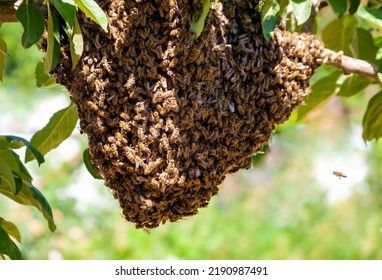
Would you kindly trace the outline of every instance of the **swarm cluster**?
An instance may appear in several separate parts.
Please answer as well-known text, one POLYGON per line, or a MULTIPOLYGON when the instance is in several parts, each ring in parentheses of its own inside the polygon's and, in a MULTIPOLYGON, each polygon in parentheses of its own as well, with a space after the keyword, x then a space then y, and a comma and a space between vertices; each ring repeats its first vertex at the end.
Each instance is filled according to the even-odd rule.
POLYGON ((266 41, 263 37, 255 1, 233 0, 216 5, 212 2, 202 35, 196 39, 194 33, 190 32, 190 23, 200 15, 203 0, 108 0, 100 3, 109 18, 109 33, 105 33, 94 23, 84 16, 79 19, 85 43, 85 51, 78 66, 72 72, 67 45, 62 48, 62 57, 55 73, 57 80, 68 88, 72 99, 78 107, 81 129, 89 138, 90 153, 93 164, 105 180, 105 185, 114 191, 126 218, 140 227, 152 228, 169 220, 173 221, 198 213, 198 208, 207 206, 212 196, 218 193, 218 186, 227 174, 251 166, 250 156, 259 152, 268 141, 276 125, 286 121, 293 110, 309 92, 309 78, 324 59, 331 59, 323 51, 323 45, 311 35, 289 33, 276 29, 274 39, 266 41))

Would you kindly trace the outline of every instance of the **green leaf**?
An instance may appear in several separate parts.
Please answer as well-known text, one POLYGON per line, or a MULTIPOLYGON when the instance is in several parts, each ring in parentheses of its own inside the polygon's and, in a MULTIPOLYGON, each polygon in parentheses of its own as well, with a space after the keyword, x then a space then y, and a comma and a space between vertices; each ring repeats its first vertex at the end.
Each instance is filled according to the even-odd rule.
POLYGON ((38 42, 42 35, 44 30, 44 18, 42 13, 40 9, 34 5, 30 5, 28 4, 22 3, 17 10, 16 15, 17 20, 23 25, 24 29, 21 40, 24 48, 28 48, 38 42))
POLYGON ((88 171, 93 177, 93 178, 98 179, 103 179, 102 176, 100 176, 94 167, 91 161, 89 152, 89 148, 86 148, 83 153, 83 160, 86 167, 88 171))
POLYGON ((258 166, 264 162, 266 155, 266 153, 269 149, 269 144, 267 144, 263 147, 262 151, 256 154, 251 156, 251 160, 252 164, 253 167, 258 166))
POLYGON ((377 51, 377 47, 375 46, 373 38, 370 32, 366 30, 361 28, 357 28, 352 42, 350 46, 353 56, 354 57, 371 62, 375 62, 376 58, 377 51))
POLYGON ((201 34, 204 28, 205 20, 208 14, 210 7, 210 0, 204 0, 203 6, 202 8, 202 12, 198 20, 190 22, 190 31, 194 32, 195 33, 195 37, 198 38, 201 34))
POLYGON ((297 24, 300 25, 307 21, 311 13, 311 0, 292 0, 293 13, 297 20, 297 24))
POLYGON ((40 62, 36 65, 35 72, 36 86, 42 88, 46 88, 50 87, 55 86, 57 85, 56 80, 54 76, 49 76, 49 75, 45 73, 45 66, 43 62, 40 62))
POLYGON ((7 233, 8 235, 14 237, 20 244, 21 242, 21 235, 16 225, 15 225, 11 222, 5 220, 4 218, 0 217, 0 227, 4 229, 7 233))
POLYGON ((1 136, 0 137, 0 149, 8 149, 8 148, 12 149, 16 149, 20 148, 24 146, 24 143, 20 141, 16 141, 12 139, 9 136, 3 135, 1 136))
POLYGON ((51 0, 52 3, 59 13, 64 19, 70 29, 74 29, 74 24, 76 17, 76 5, 74 1, 70 1, 66 0, 67 1, 57 0, 51 0))
POLYGON ((350 14, 354 14, 357 10, 360 4, 360 0, 350 0, 350 4, 349 11, 350 14))
POLYGON ((29 182, 24 180, 23 181, 22 188, 18 194, 14 195, 8 187, 0 183, 0 193, 4 195, 18 203, 25 205, 34 206, 42 213, 44 217, 48 222, 49 228, 52 232, 55 231, 56 227, 55 223, 54 223, 52 211, 50 205, 40 191, 29 182))
POLYGON ((7 50, 7 46, 5 41, 0 37, 0 81, 4 80, 3 79, 3 75, 5 71, 5 61, 7 50))
MULTIPOLYGON (((61 144, 63 141, 69 137, 74 129, 78 119, 77 113, 75 105, 72 102, 68 107, 61 110, 55 113, 50 119, 48 123, 44 128, 39 131, 35 133, 30 142, 35 147, 44 155, 61 144)), ((29 162, 35 158, 35 155, 28 150, 27 149, 25 157, 25 162, 29 162)))
POLYGON ((328 0, 333 10, 338 17, 339 18, 341 18, 343 16, 347 9, 347 0, 328 0))
POLYGON ((322 32, 322 38, 325 45, 328 48, 335 51, 343 51, 345 55, 353 56, 349 46, 353 39, 355 32, 357 23, 356 18, 352 16, 346 15, 340 19, 336 19, 327 25, 322 32))
POLYGON ((21 147, 25 145, 27 148, 27 152, 31 153, 37 160, 39 165, 40 165, 44 162, 44 158, 42 154, 29 142, 25 139, 21 137, 10 135, 3 135, 5 136, 0 136, 0 148, 9 148, 16 149, 21 147), (5 145, 4 137, 8 144, 9 145, 5 145))
POLYGON ((382 65, 380 65, 378 69, 377 77, 378 77, 380 83, 382 83, 382 65))
POLYGON ((80 26, 77 19, 75 19, 74 25, 74 29, 68 29, 69 39, 70 48, 72 63, 72 69, 74 69, 81 57, 83 52, 83 39, 81 31, 80 26))
POLYGON ((53 233, 56 229, 56 226, 53 219, 53 214, 50 206, 48 202, 40 191, 29 182, 27 182, 27 183, 35 201, 39 204, 35 205, 43 214, 46 220, 48 221, 49 228, 53 233))
POLYGON ((382 29, 382 10, 378 9, 374 9, 365 7, 364 6, 360 6, 358 9, 356 14, 367 21, 373 26, 379 29, 382 29))
POLYGON ((7 232, 1 227, 0 228, 0 254, 3 254, 8 256, 12 259, 14 260, 18 260, 22 259, 22 256, 20 251, 17 246, 12 240, 9 236, 7 232))
MULTIPOLYGON (((20 158, 14 151, 10 150, 0 150, 0 156, 1 160, 5 161, 10 169, 11 169, 13 174, 15 175, 14 178, 16 182, 17 177, 23 180, 32 181, 32 177, 24 165, 21 161, 20 158)), ((15 194, 17 194, 21 187, 16 185, 16 190, 15 194)))
MULTIPOLYGON (((103 28, 105 32, 108 32, 108 20, 106 15, 104 12, 94 0, 75 0, 75 2, 78 6, 86 15, 103 28)), ((210 0, 205 0, 205 2, 210 2, 210 0)), ((203 7, 203 12, 204 10, 204 5, 203 7)))
POLYGON ((7 163, 3 158, 0 158, 0 184, 3 185, 9 189, 14 194, 16 194, 16 189, 17 191, 16 185, 12 171, 12 170, 7 163))
POLYGON ((365 142, 370 141, 374 139, 379 139, 382 135, 382 91, 378 93, 370 99, 363 120, 363 131, 362 136, 365 142))
POLYGON ((332 73, 318 80, 315 84, 311 86, 311 92, 307 100, 307 104, 299 106, 298 111, 298 120, 301 120, 310 112, 329 98, 335 93, 336 89, 336 83, 338 79, 342 73, 337 70, 332 73))
POLYGON ((278 19, 278 13, 280 9, 280 7, 278 3, 274 0, 266 0, 262 8, 260 13, 261 17, 261 21, 263 32, 263 34, 266 40, 268 40, 273 36, 273 32, 277 25, 278 19))
POLYGON ((339 91, 336 95, 344 97, 349 97, 355 95, 360 92, 364 90, 367 86, 371 84, 371 81, 368 79, 358 75, 352 75, 349 77, 343 82, 339 91))
POLYGON ((50 10, 49 5, 48 6, 48 32, 47 49, 45 59, 45 72, 48 73, 53 69, 55 68, 59 60, 60 54, 60 38, 59 32, 60 26, 59 22, 57 18, 50 10))
POLYGON ((48 74, 45 73, 45 66, 43 62, 39 62, 36 66, 35 70, 36 86, 39 87, 40 87, 50 78, 48 74))

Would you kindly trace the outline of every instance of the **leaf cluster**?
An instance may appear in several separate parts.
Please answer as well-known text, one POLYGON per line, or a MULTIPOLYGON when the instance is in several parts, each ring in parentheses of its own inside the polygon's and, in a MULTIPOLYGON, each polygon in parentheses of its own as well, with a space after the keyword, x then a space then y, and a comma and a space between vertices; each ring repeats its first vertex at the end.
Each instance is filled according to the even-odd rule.
MULTIPOLYGON (((55 79, 48 74, 58 63, 60 52, 61 40, 65 37, 69 40, 72 63, 72 68, 76 66, 83 52, 83 41, 80 26, 77 19, 77 13, 81 11, 98 24, 107 32, 108 21, 105 14, 95 1, 91 0, 48 0, 43 3, 31 3, 27 0, 18 7, 16 17, 24 29, 21 40, 21 44, 25 49, 39 43, 46 30, 46 48, 45 61, 36 65, 36 86, 41 87, 47 87, 55 85, 55 79), (46 14, 43 13, 43 7, 46 7, 46 14)), ((76 125, 78 118, 75 106, 71 103, 68 107, 55 113, 44 128, 34 134, 30 142, 20 137, 8 135, 0 136, 0 194, 1 194, 18 203, 36 207, 48 222, 49 228, 52 232, 56 229, 51 208, 48 202, 43 195, 32 183, 33 179, 18 154, 13 150, 26 146, 25 163, 36 159, 39 165, 44 162, 44 155, 61 144, 64 140, 70 136, 76 125)), ((0 216, 0 257, 5 258, 5 254, 12 259, 22 259, 21 253, 15 242, 21 242, 21 235, 16 225, 0 216)), ((5 68, 5 62, 7 50, 6 42, 0 36, 0 81, 2 81, 5 68)), ((89 160, 86 165, 93 175, 98 176, 89 160)))
MULTIPOLYGON (((20 137, 11 135, 4 135, 0 136, 0 194, 20 204, 35 207, 41 212, 48 223, 49 228, 52 232, 56 229, 51 208, 48 202, 43 195, 32 183, 33 179, 24 164, 30 161, 35 160, 40 166, 44 161, 44 155, 56 147, 69 137, 74 129, 78 119, 77 113, 74 104, 70 104, 67 108, 62 109, 53 115, 46 126, 34 134, 30 141, 20 137), (23 163, 15 150, 26 146, 25 159, 23 163)), ((4 254, 13 259, 21 259, 21 254, 14 240, 21 243, 21 236, 17 226, 1 217, 0 218, 0 256, 4 258, 4 254)))

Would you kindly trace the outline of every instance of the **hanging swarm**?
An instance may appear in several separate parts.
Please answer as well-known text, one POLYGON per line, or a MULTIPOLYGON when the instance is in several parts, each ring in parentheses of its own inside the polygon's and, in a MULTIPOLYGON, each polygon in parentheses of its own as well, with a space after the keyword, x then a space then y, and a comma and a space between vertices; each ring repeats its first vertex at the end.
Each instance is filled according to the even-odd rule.
POLYGON ((79 113, 81 130, 88 135, 92 163, 105 180, 105 185, 114 191, 127 220, 135 223, 136 227, 154 228, 168 220, 173 221, 196 214, 199 208, 207 206, 212 196, 218 193, 218 186, 224 179, 226 174, 249 168, 251 164, 250 156, 259 152, 268 142, 276 124, 280 124, 288 119, 292 111, 309 92, 309 78, 324 59, 331 59, 323 51, 323 45, 311 35, 289 33, 276 29, 274 38, 269 41, 263 39, 259 15, 255 7, 256 1, 232 0, 216 6, 212 3, 201 35, 197 40, 190 30, 190 23, 201 14, 203 0, 110 0, 99 3, 109 18, 109 33, 105 33, 98 25, 81 14, 79 20, 84 38, 84 53, 77 67, 72 72, 68 45, 63 45, 60 64, 54 71, 58 82, 67 87, 79 113))

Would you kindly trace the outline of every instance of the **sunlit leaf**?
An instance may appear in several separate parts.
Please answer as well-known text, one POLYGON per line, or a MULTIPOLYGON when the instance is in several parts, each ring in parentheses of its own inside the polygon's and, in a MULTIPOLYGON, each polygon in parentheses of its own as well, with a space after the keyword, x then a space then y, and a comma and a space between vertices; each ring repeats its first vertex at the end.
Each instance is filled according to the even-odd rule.
POLYGON ((380 65, 379 66, 377 76, 380 83, 382 83, 382 64, 380 65))
POLYGON ((195 33, 195 37, 198 38, 201 34, 204 28, 205 20, 208 14, 210 7, 210 0, 205 0, 203 4, 202 12, 200 16, 197 20, 190 23, 190 31, 194 32, 195 33))
POLYGON ((382 29, 382 10, 378 9, 374 9, 365 7, 364 6, 360 6, 358 9, 356 14, 367 21, 373 26, 379 29, 382 29))
POLYGON ((366 30, 361 28, 357 28, 355 34, 354 39, 351 45, 353 56, 354 57, 371 62, 375 62, 376 58, 377 51, 377 47, 375 46, 373 38, 370 32, 366 30))
POLYGON ((325 45, 328 48, 335 51, 343 51, 345 55, 353 56, 349 46, 353 39, 355 32, 357 22, 354 16, 346 15, 340 19, 336 19, 327 25, 322 32, 322 38, 325 45))
POLYGON ((98 179, 103 179, 102 176, 100 176, 94 167, 91 161, 89 152, 89 148, 88 148, 84 150, 83 155, 83 160, 86 167, 88 171, 93 177, 93 178, 98 179))
POLYGON ((280 9, 280 7, 278 3, 274 0, 265 0, 261 12, 260 11, 263 34, 266 40, 268 40, 273 36, 273 32, 276 26, 277 26, 278 18, 278 13, 280 9))
POLYGON ((349 97, 355 95, 360 92, 364 90, 367 86, 371 84, 371 80, 368 79, 358 75, 352 75, 349 77, 343 82, 339 91, 336 95, 344 97, 349 97))
POLYGON ((1 227, 6 231, 8 235, 14 237, 17 241, 21 243, 21 235, 16 225, 15 225, 11 222, 8 221, 1 217, 0 218, 0 227, 1 227))
POLYGON ((357 10, 360 4, 360 0, 350 0, 350 4, 349 11, 350 14, 354 14, 357 10))
POLYGON ((9 258, 13 259, 14 260, 18 260, 22 259, 22 256, 20 251, 17 246, 12 240, 6 231, 1 227, 0 228, 0 254, 3 254, 9 256, 9 258))
MULTIPOLYGON (((61 144, 63 141, 69 137, 74 129, 78 119, 77 113, 75 105, 72 102, 68 107, 61 110, 55 113, 50 119, 48 123, 44 128, 39 131, 35 133, 30 142, 35 147, 44 155, 61 144)), ((35 155, 30 152, 31 151, 27 149, 25 157, 25 162, 29 162, 35 158, 35 155)))
POLYGON ((0 136, 0 148, 9 148, 16 149, 26 145, 27 149, 27 152, 31 153, 37 160, 39 165, 40 165, 44 162, 44 158, 42 154, 28 141, 24 138, 12 135, 2 135, 4 136, 0 136))
POLYGON ((12 139, 11 139, 5 135, 1 135, 0 138, 0 149, 8 149, 8 148, 12 149, 16 149, 20 148, 24 146, 24 143, 20 141, 15 141, 12 139))
POLYGON ((339 18, 341 18, 343 16, 347 9, 347 0, 328 0, 333 10, 338 17, 339 18))
MULTIPOLYGON (((108 20, 105 13, 104 12, 95 1, 91 0, 75 0, 76 3, 81 10, 89 17, 95 22, 101 26, 107 33, 108 31, 108 20)), ((210 0, 206 0, 206 2, 210 2, 210 0)))
POLYGON ((302 119, 310 112, 328 99, 335 94, 336 90, 336 83, 338 79, 342 73, 337 70, 336 71, 327 76, 326 76, 319 80, 313 85, 311 87, 311 91, 305 105, 299 105, 298 112, 298 120, 302 119))
POLYGON ((20 191, 17 195, 14 195, 10 189, 0 184, 0 194, 4 195, 18 203, 24 205, 28 205, 36 207, 43 215, 48 222, 49 228, 52 232, 55 231, 56 227, 55 223, 54 223, 52 211, 50 205, 40 191, 29 182, 24 180, 22 187, 20 191))
POLYGON ((300 25, 307 21, 311 13, 311 0, 292 0, 293 13, 297 20, 297 24, 300 25))
MULTIPOLYGON (((0 150, 0 156, 1 160, 5 161, 10 169, 14 175, 15 182, 17 178, 15 176, 18 176, 21 179, 29 181, 32 181, 32 178, 30 174, 24 165, 21 161, 20 158, 14 151, 10 150, 0 150)), ((15 194, 17 194, 20 188, 20 186, 16 186, 16 190, 15 194)))
POLYGON ((37 6, 23 3, 17 8, 16 17, 19 22, 23 25, 24 29, 21 40, 24 48, 28 48, 38 42, 42 35, 44 30, 44 19, 43 15, 41 11, 37 6))
POLYGON ((382 135, 382 91, 381 91, 371 98, 368 104, 363 120, 363 131, 362 136, 365 141, 370 141, 374 139, 379 139, 382 135))
POLYGON ((46 88, 50 87, 55 86, 57 85, 56 80, 54 76, 49 76, 49 75, 45 73, 45 66, 43 62, 39 62, 36 66, 35 70, 36 86, 42 88, 46 88))
POLYGON ((54 6, 62 17, 63 17, 69 28, 73 29, 74 28, 74 24, 76 17, 76 5, 73 1, 63 0, 65 1, 59 0, 51 0, 54 6))
POLYGON ((0 187, 3 187, 8 189, 14 194, 16 194, 16 185, 12 171, 7 162, 2 158, 0 158, 0 187))
POLYGON ((0 37, 0 81, 4 80, 3 79, 3 75, 5 70, 5 61, 7 50, 7 46, 5 41, 0 37))
POLYGON ((36 86, 39 87, 40 87, 50 78, 48 74, 45 73, 45 66, 43 62, 38 62, 40 63, 37 63, 35 70, 36 86))
POLYGON ((74 69, 81 57, 83 52, 83 39, 81 31, 80 26, 77 19, 75 19, 74 23, 74 27, 72 30, 68 30, 70 39, 69 40, 70 46, 70 50, 72 62, 72 69, 74 69))

